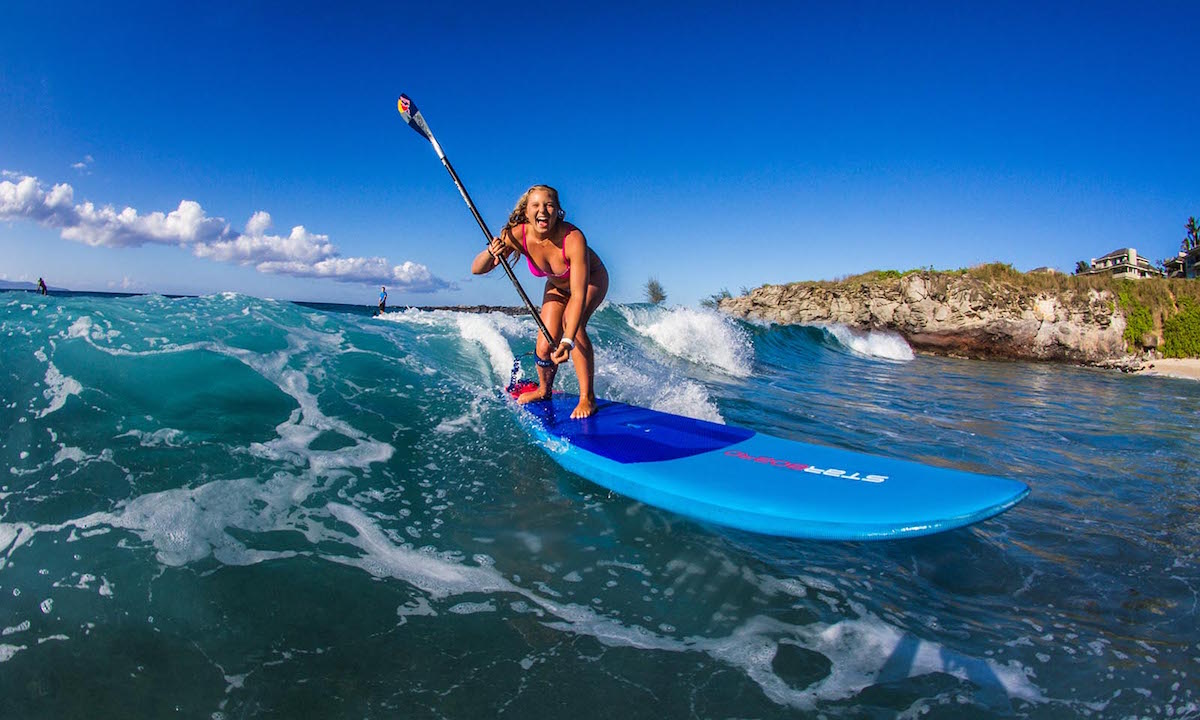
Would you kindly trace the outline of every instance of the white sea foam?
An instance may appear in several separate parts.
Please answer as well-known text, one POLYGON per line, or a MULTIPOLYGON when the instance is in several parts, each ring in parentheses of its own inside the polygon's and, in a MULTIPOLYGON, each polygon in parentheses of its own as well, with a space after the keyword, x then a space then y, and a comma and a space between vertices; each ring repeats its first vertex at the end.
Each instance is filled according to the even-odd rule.
POLYGON ((459 603, 448 608, 448 612, 453 614, 464 615, 474 614, 486 612, 497 612, 497 607, 493 601, 485 602, 467 602, 459 603))
POLYGON ((688 308, 632 307, 619 305, 615 307, 635 332, 654 341, 661 348, 671 355, 712 368, 736 377, 746 377, 751 374, 753 365, 753 345, 748 335, 729 317, 713 310, 688 308))
POLYGON ((481 346, 486 356, 486 366, 481 369, 498 381, 507 382, 515 359, 508 338, 527 337, 532 329, 522 319, 498 312, 488 313, 473 313, 443 310, 423 311, 410 308, 402 312, 390 313, 377 319, 418 327, 428 327, 456 333, 463 339, 481 346))
POLYGON ((57 465, 62 462, 68 461, 72 461, 78 464, 83 464, 89 459, 89 455, 80 448, 62 446, 56 453, 52 461, 52 465, 57 465))
POLYGON ((875 330, 865 332, 852 329, 841 324, 821 325, 842 345, 854 353, 868 357, 900 361, 908 361, 914 359, 914 353, 904 338, 895 332, 875 330))
POLYGON ((509 319, 501 314, 480 315, 479 314, 455 313, 455 320, 460 336, 467 340, 478 342, 486 352, 492 376, 507 383, 513 363, 514 355, 508 341, 501 332, 500 318, 509 319))
POLYGON ((171 428, 162 428, 152 432, 147 432, 139 430, 131 430, 115 437, 133 437, 138 439, 140 447, 180 447, 182 443, 180 441, 184 434, 179 430, 171 428))
POLYGON ((0 550, 6 557, 11 556, 13 551, 30 540, 35 535, 31 525, 24 523, 6 523, 0 522, 0 550))
POLYGON ((92 319, 88 316, 81 316, 74 321, 67 331, 67 338, 86 338, 90 336, 93 323, 92 319))
POLYGON ((605 393, 608 397, 652 409, 724 424, 723 418, 702 384, 690 379, 678 377, 669 370, 652 364, 642 358, 630 357, 623 360, 607 354, 597 357, 597 379, 610 389, 605 393))
POLYGON ((82 385, 73 378, 63 375, 52 362, 48 362, 44 380, 47 386, 42 395, 48 400, 48 406, 36 414, 38 418, 43 417, 57 411, 63 407, 70 396, 82 393, 82 385))
POLYGON ((445 434, 455 434, 468 429, 481 437, 486 436, 486 429, 484 423, 483 411, 484 397, 478 396, 471 399, 469 410, 458 417, 441 420, 434 429, 434 433, 445 434))
POLYGON ((297 553, 289 551, 265 551, 248 548, 229 533, 230 529, 262 533, 280 530, 297 530, 298 524, 292 514, 303 512, 298 506, 312 490, 311 484, 287 474, 279 473, 265 483, 253 478, 213 482, 194 488, 180 488, 142 495, 125 502, 111 512, 96 513, 55 527, 43 526, 38 530, 55 530, 70 526, 83 530, 106 526, 128 530, 155 547, 159 563, 170 566, 181 566, 211 556, 226 565, 249 565, 271 559, 290 557, 297 553))
POLYGON ((248 450, 253 455, 269 459, 286 461, 322 474, 347 468, 365 468, 373 463, 386 462, 396 451, 390 444, 373 439, 346 422, 322 413, 316 397, 309 388, 309 378, 307 372, 288 367, 291 359, 311 352, 315 357, 306 370, 320 376, 320 365, 324 356, 340 350, 341 333, 322 333, 294 327, 288 334, 289 349, 265 355, 217 343, 204 343, 203 348, 235 358, 252 369, 295 400, 300 407, 290 414, 288 420, 276 426, 277 438, 263 443, 252 443, 248 450), (333 450, 314 450, 309 445, 324 432, 335 432, 353 441, 353 445, 333 450))

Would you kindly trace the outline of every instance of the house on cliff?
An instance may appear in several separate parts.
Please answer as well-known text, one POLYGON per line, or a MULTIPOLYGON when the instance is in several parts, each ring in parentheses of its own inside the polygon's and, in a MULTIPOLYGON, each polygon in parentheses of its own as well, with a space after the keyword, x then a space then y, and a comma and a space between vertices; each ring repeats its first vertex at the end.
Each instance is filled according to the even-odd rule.
POLYGON ((1146 259, 1139 256, 1135 248, 1123 248, 1111 252, 1100 258, 1091 259, 1088 270, 1080 272, 1081 275, 1105 275, 1123 279, 1138 279, 1150 277, 1164 277, 1165 273, 1153 265, 1146 259))
POLYGON ((1195 247, 1187 251, 1180 251, 1176 257, 1164 261, 1167 277, 1172 278, 1183 278, 1194 279, 1200 276, 1200 247, 1195 247))

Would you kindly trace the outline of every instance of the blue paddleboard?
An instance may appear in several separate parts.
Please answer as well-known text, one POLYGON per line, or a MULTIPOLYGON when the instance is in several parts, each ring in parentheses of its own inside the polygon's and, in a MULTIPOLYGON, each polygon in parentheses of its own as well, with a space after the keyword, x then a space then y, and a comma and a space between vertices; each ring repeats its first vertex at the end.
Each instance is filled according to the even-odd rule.
POLYGON ((1021 501, 1029 492, 1028 485, 1011 479, 935 467, 769 436, 747 429, 704 421, 601 399, 596 414, 584 420, 569 419, 579 397, 557 393, 549 400, 519 406, 533 417, 530 426, 550 456, 569 471, 616 492, 645 503, 703 521, 769 535, 828 540, 865 540, 920 536, 965 526, 997 515, 1021 501))

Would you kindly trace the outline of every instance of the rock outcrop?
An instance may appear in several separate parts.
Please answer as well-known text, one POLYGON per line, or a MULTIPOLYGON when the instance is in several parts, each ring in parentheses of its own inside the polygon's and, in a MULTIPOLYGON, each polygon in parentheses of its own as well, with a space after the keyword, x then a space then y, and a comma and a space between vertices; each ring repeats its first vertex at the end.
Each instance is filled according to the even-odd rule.
POLYGON ((1092 365, 1117 366, 1134 362, 1123 338, 1126 322, 1113 294, 1103 290, 1034 292, 1001 282, 987 282, 972 277, 933 273, 914 273, 902 277, 869 282, 807 283, 762 286, 746 295, 721 299, 717 305, 722 311, 738 316, 783 324, 838 323, 861 329, 888 329, 900 333, 915 349, 966 357, 1053 360, 1092 365))

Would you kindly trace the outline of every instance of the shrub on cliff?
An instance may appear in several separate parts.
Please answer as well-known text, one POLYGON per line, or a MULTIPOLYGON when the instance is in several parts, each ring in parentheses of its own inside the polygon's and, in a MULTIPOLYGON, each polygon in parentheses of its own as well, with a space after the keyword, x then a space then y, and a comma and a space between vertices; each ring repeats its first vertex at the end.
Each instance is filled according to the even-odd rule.
POLYGON ((1014 268, 1011 264, 996 262, 978 265, 968 268, 961 269, 957 272, 985 282, 1006 282, 1020 285, 1027 284, 1032 276, 1027 276, 1014 268))
MULTIPOLYGON (((728 288, 722 288, 720 291, 701 301, 701 306, 706 308, 719 309, 721 301, 729 299, 733 297, 728 288)), ((745 296, 749 294, 749 290, 743 289, 741 295, 745 296)))
POLYGON ((1137 350, 1144 335, 1154 333, 1155 328, 1154 317, 1149 307, 1141 302, 1136 295, 1136 289, 1130 281, 1126 281, 1117 293, 1119 305, 1125 316, 1126 322, 1126 328, 1123 335, 1128 350, 1132 352, 1137 350))
POLYGON ((1161 350, 1164 356, 1174 358, 1200 357, 1200 304, 1189 297, 1182 297, 1179 301, 1179 312, 1164 320, 1163 325, 1163 344, 1161 350))

